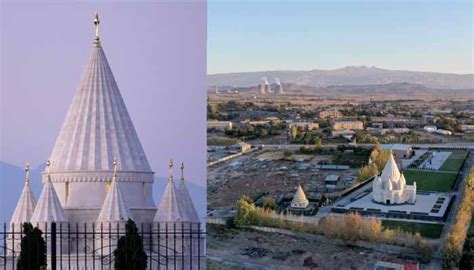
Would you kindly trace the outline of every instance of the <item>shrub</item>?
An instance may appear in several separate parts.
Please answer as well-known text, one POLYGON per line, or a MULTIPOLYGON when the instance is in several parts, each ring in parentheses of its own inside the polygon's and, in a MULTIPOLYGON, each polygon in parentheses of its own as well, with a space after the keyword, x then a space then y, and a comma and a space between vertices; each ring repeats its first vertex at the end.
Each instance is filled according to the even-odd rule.
POLYGON ((256 223, 256 208, 253 202, 251 202, 250 198, 244 195, 237 202, 237 210, 235 218, 235 223, 239 226, 241 226, 252 225, 256 223))
POLYGON ((276 207, 276 200, 269 196, 265 196, 263 199, 263 208, 267 210, 274 210, 276 207))
POLYGON ((236 228, 237 226, 235 221, 235 217, 231 217, 227 219, 225 223, 226 227, 229 228, 236 228))

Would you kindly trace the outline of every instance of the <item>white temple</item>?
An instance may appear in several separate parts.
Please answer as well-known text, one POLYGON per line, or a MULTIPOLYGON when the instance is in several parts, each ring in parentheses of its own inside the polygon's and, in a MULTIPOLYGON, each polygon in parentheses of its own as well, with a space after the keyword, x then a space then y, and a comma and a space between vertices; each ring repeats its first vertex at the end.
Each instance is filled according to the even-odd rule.
POLYGON ((302 185, 299 185, 291 202, 291 208, 300 209, 305 209, 309 205, 309 201, 306 196, 301 186, 302 185))
MULTIPOLYGON (((176 190, 170 166, 170 177, 159 207, 155 205, 152 192, 154 181, 154 175, 138 137, 102 47, 99 35, 99 18, 97 13, 94 22, 96 26, 96 36, 93 45, 92 52, 77 91, 65 119, 43 174, 43 188, 37 204, 29 183, 29 166, 26 170, 25 185, 10 223, 18 232, 22 223, 30 222, 36 225, 55 223, 69 223, 71 230, 83 231, 83 225, 95 224, 97 233, 113 226, 114 232, 123 227, 128 219, 134 220, 138 227, 148 231, 157 223, 200 223, 199 219, 184 182, 183 176, 178 190, 176 190)), ((203 242, 190 243, 186 250, 196 249, 195 245, 199 243, 204 255, 203 242)), ((198 255, 197 251, 192 251, 193 257, 198 255)), ((180 169, 183 175, 184 164, 180 169)))
POLYGON ((412 185, 406 185, 406 180, 403 174, 399 170, 392 153, 391 152, 388 160, 380 176, 376 176, 373 182, 372 187, 373 190, 372 195, 372 199, 376 202, 385 204, 389 205, 394 204, 398 204, 409 203, 414 204, 416 200, 416 182, 412 185))

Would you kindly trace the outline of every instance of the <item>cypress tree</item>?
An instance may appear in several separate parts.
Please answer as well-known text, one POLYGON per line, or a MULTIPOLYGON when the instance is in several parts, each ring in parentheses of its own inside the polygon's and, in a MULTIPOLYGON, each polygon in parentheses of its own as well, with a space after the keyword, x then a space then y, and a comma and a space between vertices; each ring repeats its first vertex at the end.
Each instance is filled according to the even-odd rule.
POLYGON ((137 225, 130 219, 126 222, 126 234, 120 237, 118 241, 116 250, 114 250, 114 268, 117 270, 145 270, 147 267, 147 255, 144 250, 143 244, 143 240, 138 233, 137 225))
POLYGON ((45 241, 42 236, 42 232, 39 228, 35 228, 29 223, 23 223, 23 232, 25 235, 21 240, 21 251, 17 263, 17 270, 39 270, 42 266, 46 266, 46 245, 45 241))

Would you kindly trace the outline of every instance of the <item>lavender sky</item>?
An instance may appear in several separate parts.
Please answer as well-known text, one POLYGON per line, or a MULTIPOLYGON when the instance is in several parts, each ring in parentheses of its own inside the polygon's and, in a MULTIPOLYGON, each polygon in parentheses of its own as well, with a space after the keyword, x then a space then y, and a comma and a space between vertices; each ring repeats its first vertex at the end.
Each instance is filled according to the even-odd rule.
MULTIPOLYGON (((205 2, 155 3, 105 3, 45 4, 2 2, 1 7, 1 43, 0 140, 0 161, 20 166, 29 161, 34 168, 45 162, 48 158, 79 83, 84 68, 92 49, 94 30, 93 20, 95 11, 99 11, 101 18, 100 34, 103 47, 151 166, 158 177, 166 177, 169 157, 177 162, 185 161, 187 180, 206 189, 206 55, 207 7, 205 2)), ((175 166, 176 176, 179 169, 175 166)))

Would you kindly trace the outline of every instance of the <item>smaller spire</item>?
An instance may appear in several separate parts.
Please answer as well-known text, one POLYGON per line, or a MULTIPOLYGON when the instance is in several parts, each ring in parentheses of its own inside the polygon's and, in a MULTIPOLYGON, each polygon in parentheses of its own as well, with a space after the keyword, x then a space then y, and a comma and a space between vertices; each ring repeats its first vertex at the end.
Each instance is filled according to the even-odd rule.
POLYGON ((50 167, 51 163, 49 159, 48 159, 46 163, 46 167, 47 179, 50 183, 51 182, 50 167))
POLYGON ((95 29, 95 38, 94 45, 98 46, 96 47, 100 46, 99 28, 100 21, 99 16, 99 14, 100 13, 96 12, 94 21, 95 29))
POLYGON ((180 167, 181 173, 181 179, 180 177, 181 182, 184 182, 184 162, 182 162, 180 167))
POLYGON ((112 181, 115 182, 117 179, 117 160, 115 156, 114 159, 114 163, 113 161, 114 168, 112 181))
POLYGON ((28 162, 27 161, 25 168, 25 182, 28 183, 29 183, 30 180, 29 177, 30 166, 28 162))
POLYGON ((172 171, 174 164, 173 165, 173 161, 174 160, 170 159, 169 164, 169 177, 168 179, 171 183, 173 180, 173 171, 172 171))

